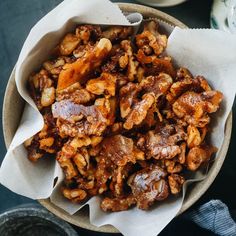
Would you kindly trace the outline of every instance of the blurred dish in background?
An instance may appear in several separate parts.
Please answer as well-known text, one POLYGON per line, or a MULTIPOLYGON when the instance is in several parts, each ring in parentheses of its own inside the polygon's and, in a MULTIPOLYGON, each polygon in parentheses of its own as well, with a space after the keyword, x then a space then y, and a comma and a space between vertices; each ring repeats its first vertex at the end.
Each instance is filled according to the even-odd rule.
POLYGON ((229 27, 232 33, 236 33, 236 0, 231 0, 231 3, 228 15, 228 21, 229 27))
POLYGON ((210 20, 211 28, 218 29, 233 33, 236 33, 236 0, 214 0, 212 8, 210 20))
POLYGON ((8 210, 0 215, 0 235, 3 236, 33 236, 31 235, 38 236, 79 236, 75 230, 67 223, 61 219, 55 216, 51 213, 37 204, 25 204, 8 210))
POLYGON ((186 1, 187 0, 136 0, 139 2, 143 3, 143 4, 152 6, 157 7, 165 7, 174 6, 182 3, 186 1))

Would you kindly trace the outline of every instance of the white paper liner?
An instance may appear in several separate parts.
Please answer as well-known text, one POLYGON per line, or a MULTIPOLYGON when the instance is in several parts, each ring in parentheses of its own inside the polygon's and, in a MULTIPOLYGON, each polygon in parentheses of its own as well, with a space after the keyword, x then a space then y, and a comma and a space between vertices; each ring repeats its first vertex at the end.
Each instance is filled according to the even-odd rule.
MULTIPOLYGON (((74 204, 66 200, 62 195, 59 190, 63 174, 61 169, 55 161, 42 159, 36 163, 31 163, 27 158, 26 151, 22 144, 25 140, 41 130, 43 123, 42 117, 29 95, 26 88, 26 82, 30 74, 37 69, 42 62, 48 58, 50 50, 56 45, 66 32, 69 32, 77 23, 86 23, 104 25, 108 24, 117 25, 130 25, 129 21, 124 16, 118 7, 107 0, 65 0, 37 23, 32 29, 24 44, 17 63, 15 76, 18 90, 21 95, 27 102, 21 122, 8 151, 2 164, 0 172, 0 182, 6 187, 19 194, 35 199, 41 199, 51 197, 51 201, 56 205, 67 211, 68 213, 73 214, 80 209, 83 205, 74 204), (53 181, 55 177, 59 177, 56 185, 53 189, 53 181)), ((213 144, 220 148, 224 137, 224 127, 226 119, 232 107, 235 94, 236 82, 235 78, 236 70, 236 37, 220 31, 199 29, 195 30, 183 30, 176 27, 169 38, 167 50, 167 53, 175 59, 176 64, 186 67, 195 75, 204 75, 214 88, 220 90, 224 93, 224 98, 222 106, 215 119, 211 138, 213 144)), ((90 220, 92 224, 99 226, 110 224, 114 226, 126 236, 133 236, 145 234, 145 236, 152 236, 156 235, 174 218, 181 208, 184 194, 183 196, 175 197, 171 197, 166 201, 156 204, 150 211, 142 211, 136 208, 131 209, 127 211, 115 213, 104 213, 100 208, 100 197, 93 197, 87 203, 90 207, 90 220)), ((140 15, 135 14, 127 18, 132 21, 139 21, 133 26, 137 29, 140 22, 140 15)), ((187 182, 201 180, 204 176, 199 172, 193 175, 194 179, 187 182)), ((167 31, 172 27, 167 24, 167 31)), ((183 192, 185 193, 186 185, 183 192)))

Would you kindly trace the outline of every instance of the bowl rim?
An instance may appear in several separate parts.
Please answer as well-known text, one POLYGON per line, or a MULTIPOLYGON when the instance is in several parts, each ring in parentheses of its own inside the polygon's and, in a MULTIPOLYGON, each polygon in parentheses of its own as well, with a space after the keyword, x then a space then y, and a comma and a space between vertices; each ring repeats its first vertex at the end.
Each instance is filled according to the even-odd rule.
MULTIPOLYGON (((201 186, 201 191, 197 192, 190 200, 185 198, 181 209, 178 215, 182 213, 190 207, 203 195, 213 182, 220 170, 222 166, 226 156, 230 141, 232 129, 232 111, 231 111, 226 122, 225 131, 225 137, 221 148, 218 153, 219 160, 213 162, 214 168, 210 168, 210 169, 206 178, 205 178, 203 186, 201 186)), ((72 224, 88 230, 99 232, 110 233, 119 233, 119 231, 114 227, 110 225, 106 225, 101 227, 97 227, 93 225, 88 222, 80 221, 67 213, 63 210, 51 203, 49 199, 42 199, 38 202, 51 212, 62 219, 72 224)), ((171 25, 177 25, 182 28, 187 28, 187 26, 180 21, 173 17, 163 12, 153 8, 137 4, 123 3, 117 3, 122 11, 128 12, 132 12, 137 11, 144 15, 147 14, 152 17, 155 17, 171 25)), ((11 96, 8 96, 9 93, 13 93, 16 88, 14 77, 15 71, 15 67, 11 74, 5 91, 3 104, 2 115, 3 134, 6 147, 8 148, 12 139, 11 135, 9 133, 9 127, 7 127, 8 121, 6 114, 10 104, 11 104, 11 96)))
POLYGON ((22 204, 22 205, 11 208, 4 212, 0 214, 0 219, 1 219, 0 223, 0 227, 13 218, 16 220, 21 219, 27 216, 28 217, 34 217, 45 221, 52 225, 53 225, 54 228, 59 228, 64 231, 65 234, 69 236, 74 236, 78 235, 74 228, 65 221, 62 219, 57 217, 47 210, 39 205, 38 205, 30 203, 28 204, 22 204))
POLYGON ((176 0, 173 4, 173 1, 169 1, 165 3, 161 2, 160 3, 150 2, 151 1, 146 2, 145 0, 137 0, 137 2, 153 7, 169 7, 176 6, 185 2, 186 1, 188 0, 176 0))

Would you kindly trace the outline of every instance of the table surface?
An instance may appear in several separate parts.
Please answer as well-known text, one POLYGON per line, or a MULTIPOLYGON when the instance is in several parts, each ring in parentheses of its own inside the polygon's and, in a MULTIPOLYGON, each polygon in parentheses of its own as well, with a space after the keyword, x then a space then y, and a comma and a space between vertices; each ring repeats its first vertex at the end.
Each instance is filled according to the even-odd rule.
MULTIPOLYGON (((60 2, 60 0, 23 0, 0 0, 0 57, 0 97, 1 111, 2 109, 3 97, 10 73, 15 64, 23 43, 32 26, 43 16, 60 2)), ((236 158, 234 158, 236 142, 236 127, 233 123, 233 129, 231 142, 226 159, 220 172, 212 185, 204 195, 193 207, 194 207, 211 199, 220 199, 228 205, 230 209, 236 209, 235 192, 236 173, 235 169, 236 163, 236 158)), ((208 0, 190 0, 182 4, 174 7, 162 8, 158 9, 177 18, 190 27, 195 28, 209 28, 209 18, 212 2, 208 0)), ((13 193, 4 187, 0 185, 0 212, 12 207, 25 203, 36 202, 13 193)), ((0 160, 2 160, 6 152, 2 130, 2 126, 0 127, 0 145, 1 155, 0 160)), ((107 235, 86 231, 82 229, 77 229, 80 235, 86 235, 90 236, 95 235, 107 235)), ((233 111, 233 117, 235 117, 236 109, 236 104, 234 104, 233 111)), ((116 2, 123 2, 138 3, 134 1, 113 1, 116 2)))

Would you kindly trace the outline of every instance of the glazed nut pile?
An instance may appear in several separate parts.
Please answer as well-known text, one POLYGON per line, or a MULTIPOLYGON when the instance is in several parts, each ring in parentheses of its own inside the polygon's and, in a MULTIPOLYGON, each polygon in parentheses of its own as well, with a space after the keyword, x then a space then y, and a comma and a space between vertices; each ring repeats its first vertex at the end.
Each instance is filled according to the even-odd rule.
POLYGON ((81 203, 96 195, 102 195, 101 208, 105 211, 119 211, 126 210, 135 205, 139 208, 146 210, 157 201, 165 200, 170 194, 176 195, 181 191, 187 171, 197 171, 203 164, 208 162, 217 149, 208 143, 205 138, 208 131, 211 118, 210 114, 216 112, 223 98, 222 92, 213 90, 203 76, 194 76, 185 68, 175 68, 170 57, 164 52, 167 45, 167 36, 158 32, 158 24, 154 21, 145 21, 141 31, 133 37, 132 27, 113 26, 105 28, 89 25, 79 25, 73 33, 68 33, 54 50, 51 59, 42 64, 41 70, 29 77, 28 87, 30 94, 44 118, 45 123, 43 129, 24 143, 28 153, 28 158, 34 162, 41 158, 55 158, 63 170, 65 177, 61 193, 72 202, 81 203))

